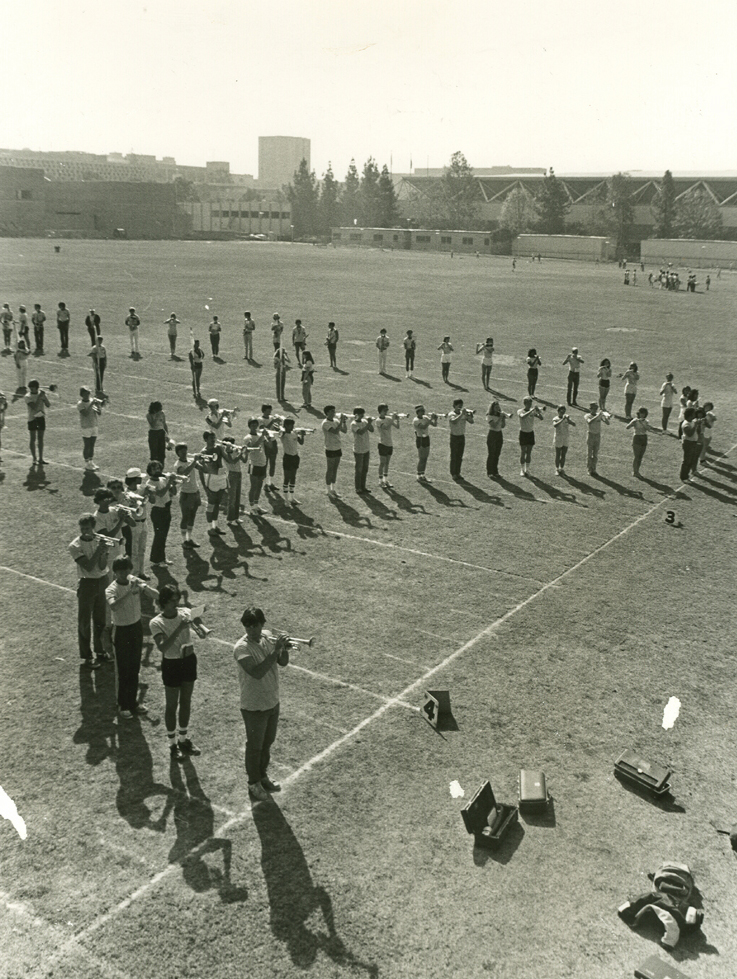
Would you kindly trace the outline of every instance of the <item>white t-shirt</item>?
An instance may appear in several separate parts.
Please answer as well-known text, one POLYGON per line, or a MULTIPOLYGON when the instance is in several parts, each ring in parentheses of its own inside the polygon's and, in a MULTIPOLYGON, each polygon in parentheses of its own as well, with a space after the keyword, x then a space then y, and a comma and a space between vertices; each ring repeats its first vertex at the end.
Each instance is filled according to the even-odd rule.
MULTIPOLYGON (((182 620, 191 622, 191 609, 179 607, 176 616, 168 618, 161 613, 150 620, 150 629, 152 637, 159 635, 169 638, 182 620)), ((179 633, 171 646, 163 652, 163 658, 172 659, 182 659, 194 652, 192 642, 190 626, 186 625, 179 633)))
POLYGON ((247 636, 243 636, 234 646, 234 657, 237 664, 240 693, 240 709, 256 711, 271 709, 279 703, 279 685, 278 666, 276 662, 259 680, 247 673, 241 664, 242 660, 249 660, 256 666, 274 652, 275 641, 265 629, 258 643, 249 640, 247 636))
POLYGON ((558 425, 554 423, 554 433, 553 442, 554 446, 559 447, 569 446, 570 423, 566 417, 561 420, 556 419, 553 421, 558 421, 558 425))

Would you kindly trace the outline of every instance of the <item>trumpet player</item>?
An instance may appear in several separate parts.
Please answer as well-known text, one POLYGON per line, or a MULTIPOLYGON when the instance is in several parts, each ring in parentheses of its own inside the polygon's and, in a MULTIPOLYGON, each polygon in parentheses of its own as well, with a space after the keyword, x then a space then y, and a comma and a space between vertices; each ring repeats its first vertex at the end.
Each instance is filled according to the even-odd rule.
POLYGON ((379 437, 378 449, 379 461, 379 477, 380 485, 385 489, 393 488, 388 479, 388 472, 390 459, 393 453, 392 428, 400 428, 399 414, 395 412, 389 415, 388 405, 383 403, 378 405, 378 417, 375 424, 379 437))
POLYGON ((424 483, 431 482, 426 476, 426 466, 430 450, 430 441, 429 430, 430 426, 437 427, 437 414, 426 415, 424 405, 420 404, 415 407, 416 416, 412 423, 415 434, 416 446, 418 452, 417 473, 417 481, 424 483))
POLYGON ((125 478, 125 493, 127 503, 134 508, 134 522, 131 528, 131 551, 130 555, 134 574, 145 581, 150 579, 144 572, 144 568, 147 534, 147 497, 138 493, 143 479, 142 471, 138 468, 132 467, 127 470, 125 478))
POLYGON ((213 398, 208 400, 208 413, 205 418, 205 422, 209 429, 216 439, 222 439, 226 428, 232 428, 232 417, 235 413, 237 409, 220 409, 218 400, 213 398))
POLYGON ((448 420, 450 432, 450 475, 455 482, 462 480, 461 471, 463 457, 465 449, 465 432, 467 424, 474 424, 474 412, 464 407, 463 399, 454 399, 452 411, 448 415, 448 420))
POLYGON ((589 412, 584 415, 584 419, 587 425, 587 468, 589 475, 597 476, 597 467, 598 457, 601 441, 601 424, 610 425, 610 414, 599 406, 599 402, 591 401, 589 407, 589 412))
POLYGON ((240 690, 240 706, 246 732, 245 765, 250 799, 265 802, 269 800, 268 793, 279 791, 281 786, 268 777, 271 748, 276 738, 280 709, 278 666, 285 667, 289 664, 288 637, 283 635, 276 636, 264 629, 265 615, 261 608, 251 606, 245 609, 241 618, 246 634, 234 645, 234 657, 237 664, 240 690))
POLYGON ((93 513, 84 513, 79 520, 79 534, 69 545, 68 550, 76 564, 78 579, 77 591, 78 609, 78 641, 80 658, 83 664, 92 669, 98 668, 102 661, 110 659, 104 648, 103 635, 106 624, 106 608, 105 591, 108 581, 108 539, 95 534, 96 519, 93 513))
POLYGON ((197 548, 201 546, 193 539, 192 534, 197 512, 201 504, 201 497, 197 480, 198 473, 197 469, 198 459, 188 460, 188 447, 186 443, 180 442, 175 445, 175 453, 177 457, 176 474, 184 479, 179 488, 179 499, 181 511, 180 527, 183 538, 182 546, 186 549, 197 548))
POLYGON ((241 523, 240 516, 242 477, 242 463, 243 451, 241 447, 235 445, 235 437, 228 435, 223 438, 222 445, 225 468, 227 472, 227 524, 232 525, 237 525, 241 523))
POLYGON ((24 398, 28 413, 27 425, 29 433, 30 449, 34 465, 38 463, 41 467, 45 464, 44 455, 44 439, 46 423, 46 408, 51 406, 46 393, 40 387, 38 380, 30 379, 28 385, 28 392, 24 398))
POLYGON ((325 479, 328 495, 331 499, 340 498, 336 490, 337 473, 342 455, 341 442, 341 433, 345 434, 347 430, 347 419, 343 414, 336 418, 336 409, 334 405, 325 405, 324 410, 325 418, 321 424, 325 444, 326 466, 326 474, 325 479))
POLYGON ((143 641, 143 630, 141 616, 141 593, 148 593, 151 597, 158 598, 158 591, 131 574, 132 562, 128 556, 121 556, 112 561, 113 581, 105 588, 105 599, 112 618, 112 637, 116 667, 116 692, 119 716, 128 720, 136 713, 142 714, 147 712, 146 705, 137 702, 139 678, 143 641))
POLYGON ((115 495, 110 489, 100 488, 94 494, 93 500, 96 507, 94 514, 96 521, 96 531, 118 542, 115 546, 111 546, 108 555, 109 564, 122 553, 122 546, 120 542, 123 526, 132 526, 133 518, 126 510, 122 510, 115 506, 115 495))
POLYGON ((98 398, 92 399, 90 389, 82 386, 79 391, 80 399, 77 404, 77 409, 79 414, 83 441, 83 458, 85 462, 85 469, 89 471, 95 471, 100 468, 94 462, 95 444, 99 433, 98 424, 102 408, 102 403, 98 398))
POLYGON ((260 496, 267 470, 267 462, 266 445, 272 437, 270 430, 260 424, 262 420, 255 416, 248 419, 249 434, 244 438, 243 451, 247 455, 250 473, 249 499, 250 515, 260 515, 265 512, 259 504, 260 496))
POLYGON ((161 463, 152 459, 145 468, 148 478, 143 490, 151 505, 151 520, 154 532, 150 554, 150 562, 152 566, 165 568, 172 563, 166 559, 166 543, 171 522, 171 504, 173 497, 176 493, 176 481, 173 474, 165 474, 161 463))
POLYGON ((297 507, 301 503, 294 496, 296 477, 300 461, 299 447, 304 444, 305 434, 304 430, 295 431, 295 420, 291 418, 285 418, 280 436, 282 447, 283 473, 283 492, 285 501, 297 507))
POLYGON ((209 524, 208 533, 211 539, 225 534, 218 524, 219 511, 224 508, 227 489, 227 478, 224 470, 223 449, 217 442, 214 431, 210 430, 202 433, 205 444, 200 453, 199 476, 207 499, 206 512, 206 517, 209 524))
POLYGON ((521 466, 520 475, 525 476, 529 474, 529 467, 531 460, 532 449, 535 443, 534 426, 535 419, 543 420, 543 415, 538 406, 533 404, 533 399, 528 396, 523 399, 523 407, 517 411, 520 425, 519 437, 520 451, 520 462, 521 466))
MULTIPOLYGON (((276 488, 274 481, 275 472, 278 453, 278 443, 275 438, 268 438, 264 444, 264 449, 266 456, 268 468, 268 472, 265 479, 266 484, 265 489, 274 491, 276 488)), ((272 434, 279 430, 282 417, 272 415, 272 404, 262 404, 261 409, 261 415, 259 419, 259 428, 263 429, 272 434)))
POLYGON ((355 489, 358 494, 363 495, 370 492, 365 485, 369 469, 370 451, 369 433, 374 431, 373 418, 365 416, 365 411, 362 407, 358 406, 353 409, 353 420, 350 426, 354 441, 355 479, 355 489))

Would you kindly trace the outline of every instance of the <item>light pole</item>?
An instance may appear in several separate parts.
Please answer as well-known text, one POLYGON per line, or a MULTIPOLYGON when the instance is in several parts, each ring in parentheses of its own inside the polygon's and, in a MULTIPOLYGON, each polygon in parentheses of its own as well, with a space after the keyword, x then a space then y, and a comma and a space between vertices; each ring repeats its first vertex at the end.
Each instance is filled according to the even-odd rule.
POLYGON ((291 240, 293 244, 294 242, 294 224, 292 224, 290 225, 291 231, 291 240))

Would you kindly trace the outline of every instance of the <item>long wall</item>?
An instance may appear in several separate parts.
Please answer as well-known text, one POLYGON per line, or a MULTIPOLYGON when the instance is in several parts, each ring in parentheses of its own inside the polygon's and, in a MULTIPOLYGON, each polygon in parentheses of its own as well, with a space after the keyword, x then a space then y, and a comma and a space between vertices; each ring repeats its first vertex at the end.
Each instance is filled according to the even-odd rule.
POLYGON ((43 234, 45 227, 45 196, 47 183, 43 171, 11 167, 0 167, 0 236, 37 235, 43 234))
POLYGON ((128 238, 167 238, 186 233, 188 223, 177 207, 175 188, 171 185, 93 181, 76 183, 66 182, 46 182, 46 229, 58 233, 66 232, 105 237, 111 236, 117 228, 124 228, 128 238))
POLYGON ((603 237, 563 235, 523 234, 516 237, 512 245, 513 254, 519 256, 534 256, 539 255, 548 258, 570 259, 584 261, 606 261, 614 257, 613 247, 609 239, 603 237))
POLYGON ((492 254, 495 250, 490 233, 475 231, 443 231, 427 229, 399 229, 346 227, 332 229, 331 235, 333 246, 370 247, 427 251, 492 254))
POLYGON ((717 267, 733 269, 737 267, 737 242, 708 240, 704 241, 688 239, 646 239, 641 242, 641 257, 643 261, 653 264, 664 265, 670 263, 677 266, 713 268, 717 267))
POLYGON ((289 237, 291 233, 291 206, 287 203, 264 201, 239 201, 217 200, 219 201, 179 203, 180 212, 187 215, 191 225, 191 231, 196 233, 227 232, 242 234, 264 234, 273 237, 289 237))

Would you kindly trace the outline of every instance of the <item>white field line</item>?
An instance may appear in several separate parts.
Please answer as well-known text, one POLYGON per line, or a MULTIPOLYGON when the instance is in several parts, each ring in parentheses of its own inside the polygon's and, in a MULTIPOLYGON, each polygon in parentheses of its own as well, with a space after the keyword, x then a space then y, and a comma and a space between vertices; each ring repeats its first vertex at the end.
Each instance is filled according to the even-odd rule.
MULTIPOLYGON (((356 685, 309 669, 290 662, 288 667, 305 674, 316 680, 349 689, 368 697, 398 706, 404 707, 413 711, 419 710, 417 706, 401 701, 394 697, 385 696, 356 685)), ((0 564, 0 570, 64 592, 70 595, 77 595, 75 590, 0 564)), ((206 641, 220 644, 232 650, 235 643, 210 635, 206 641)), ((232 811, 213 805, 213 807, 227 815, 233 815, 232 811)))
MULTIPOLYGON (((394 704, 404 700, 418 689, 424 687, 430 678, 447 667, 459 657, 495 632, 502 625, 564 579, 578 570, 649 517, 673 497, 667 497, 656 504, 602 544, 595 548, 570 568, 558 575, 486 627, 411 684, 406 687, 393 698, 379 707, 350 730, 304 763, 283 781, 283 786, 287 787, 327 759, 359 733, 384 715, 394 704)), ((53 955, 54 960, 63 955, 68 947, 82 942, 150 891, 177 868, 177 864, 170 864, 129 896, 81 930, 53 955)), ((222 836, 244 820, 251 810, 249 806, 245 811, 224 823, 214 836, 222 836)), ((207 839, 190 853, 194 856, 209 843, 207 839)), ((737 442, 727 454, 737 447, 737 442)))
MULTIPOLYGON (((482 566, 441 555, 434 554, 403 546, 347 533, 343 531, 330 530, 320 526, 320 532, 327 536, 333 536, 337 538, 343 538, 384 548, 404 552, 442 562, 454 564, 488 573, 540 583, 540 579, 503 570, 482 566)), ((299 525, 293 522, 277 516, 272 513, 267 513, 264 518, 298 530, 299 525)), ((47 465, 54 465, 84 473, 86 469, 64 463, 47 460, 47 465)), ((19 456, 24 456, 28 454, 6 449, 8 453, 19 456)), ((99 476, 112 476, 101 468, 97 471, 99 476)))

